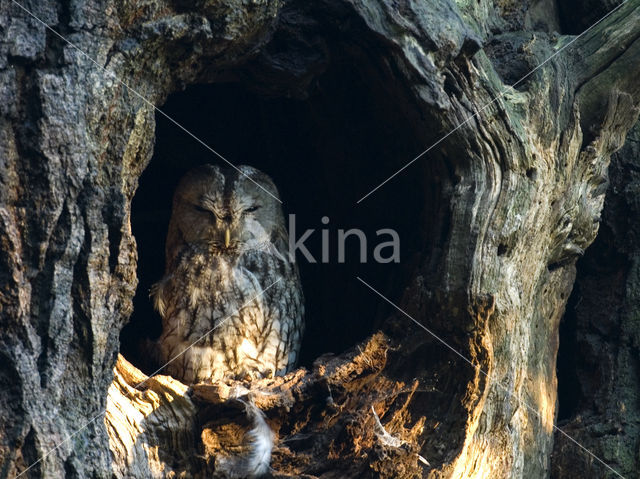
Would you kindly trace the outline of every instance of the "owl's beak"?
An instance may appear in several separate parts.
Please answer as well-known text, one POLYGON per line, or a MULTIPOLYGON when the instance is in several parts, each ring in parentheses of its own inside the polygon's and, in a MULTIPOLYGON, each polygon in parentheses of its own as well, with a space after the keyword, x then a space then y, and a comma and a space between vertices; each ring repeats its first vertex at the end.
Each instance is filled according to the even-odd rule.
POLYGON ((225 236, 224 240, 225 248, 228 248, 230 244, 230 230, 231 229, 227 228, 225 230, 225 236))

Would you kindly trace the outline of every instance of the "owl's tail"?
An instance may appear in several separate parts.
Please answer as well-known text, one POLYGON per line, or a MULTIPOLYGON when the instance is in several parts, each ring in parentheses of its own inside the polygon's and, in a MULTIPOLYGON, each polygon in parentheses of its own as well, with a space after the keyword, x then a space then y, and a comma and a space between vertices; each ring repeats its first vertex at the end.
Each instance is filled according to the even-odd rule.
POLYGON ((257 477, 264 474, 268 471, 274 444, 274 433, 266 422, 263 412, 259 409, 251 402, 245 402, 246 411, 248 416, 253 421, 253 428, 249 431, 248 435, 250 442, 250 452, 247 463, 247 471, 249 477, 257 477))
POLYGON ((262 411, 254 405, 251 399, 246 400, 236 399, 244 404, 247 417, 251 420, 253 427, 247 434, 249 441, 247 445, 249 452, 241 457, 227 458, 218 466, 226 475, 226 477, 235 478, 256 478, 260 477, 268 472, 271 458, 271 454, 274 446, 275 435, 265 420, 265 417, 262 411))

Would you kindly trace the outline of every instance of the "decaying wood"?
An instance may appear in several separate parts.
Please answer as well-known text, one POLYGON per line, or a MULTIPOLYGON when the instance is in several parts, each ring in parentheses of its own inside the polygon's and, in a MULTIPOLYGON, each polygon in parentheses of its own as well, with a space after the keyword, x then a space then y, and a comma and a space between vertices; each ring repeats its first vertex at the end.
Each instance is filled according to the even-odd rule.
MULTIPOLYGON (((594 454, 613 466, 623 477, 634 477, 638 469, 638 450, 640 438, 640 404, 637 400, 640 389, 640 376, 633 358, 637 358, 640 347, 640 323, 637 319, 639 286, 640 245, 637 240, 640 236, 638 191, 640 187, 640 124, 635 124, 623 148, 613 156, 609 173, 610 181, 599 235, 579 265, 576 282, 562 326, 562 340, 573 348, 560 352, 559 364, 560 408, 558 415, 558 426, 594 454)), ((603 477, 614 476, 589 455, 577 456, 569 452, 576 445, 563 434, 555 432, 552 478, 592 476, 595 468, 603 477)))
POLYGON ((396 477, 416 477, 429 467, 418 454, 420 437, 424 430, 424 418, 411 416, 408 409, 419 383, 405 384, 385 376, 390 341, 382 333, 378 333, 344 355, 320 357, 311 370, 299 369, 283 377, 248 382, 223 382, 194 385, 190 388, 167 376, 157 375, 150 379, 120 356, 116 364, 114 381, 109 391, 105 421, 110 438, 110 447, 114 455, 114 476, 183 477, 217 477, 220 461, 248 453, 246 436, 249 426, 242 402, 250 401, 265 413, 269 425, 275 434, 275 445, 271 464, 273 477, 373 477, 378 474, 396 477))
POLYGON ((114 379, 108 392, 106 413, 104 419, 109 437, 110 449, 113 455, 113 472, 115 477, 166 477, 171 470, 185 471, 194 469, 193 463, 197 463, 196 450, 196 426, 195 417, 197 409, 187 394, 188 387, 168 376, 154 376, 150 378, 129 363, 120 354, 114 370, 114 379))

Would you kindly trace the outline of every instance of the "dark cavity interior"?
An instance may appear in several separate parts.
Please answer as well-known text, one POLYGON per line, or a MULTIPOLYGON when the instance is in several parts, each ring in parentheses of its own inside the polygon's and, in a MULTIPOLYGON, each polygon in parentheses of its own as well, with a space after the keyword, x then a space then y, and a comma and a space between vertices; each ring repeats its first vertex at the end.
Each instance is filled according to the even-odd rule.
MULTIPOLYGON (((308 366, 322 353, 340 353, 379 328, 391 307, 356 280, 360 276, 394 301, 399 301, 429 234, 428 199, 439 196, 427 182, 429 161, 417 162, 358 205, 359 199, 427 147, 417 139, 414 108, 400 87, 394 92, 392 78, 379 78, 372 64, 354 68, 353 60, 337 56, 327 71, 319 76, 306 100, 267 96, 241 83, 220 83, 193 86, 169 97, 162 110, 233 164, 249 164, 270 175, 280 190, 285 216, 296 214, 296 238, 308 229, 316 229, 305 244, 318 263, 311 263, 298 254, 298 260, 306 301, 306 328, 300 364, 308 366), (390 236, 376 236, 376 230, 393 227, 400 237, 400 264, 377 264, 372 256, 375 246, 390 236), (337 247, 338 229, 360 228, 367 236, 367 261, 362 264, 357 238, 347 239, 345 264, 338 263, 337 247), (322 263, 322 230, 326 230, 329 241, 329 263, 322 263), (329 218, 328 225, 321 222, 323 215, 329 218)), ((190 168, 208 162, 223 165, 224 161, 161 115, 157 114, 155 154, 141 178, 132 207, 132 228, 138 244, 138 288, 131 320, 121 333, 122 353, 138 365, 138 342, 145 337, 156 338, 160 332, 160 318, 152 309, 148 294, 150 286, 162 277, 164 268, 164 246, 174 190, 181 176, 190 168)))

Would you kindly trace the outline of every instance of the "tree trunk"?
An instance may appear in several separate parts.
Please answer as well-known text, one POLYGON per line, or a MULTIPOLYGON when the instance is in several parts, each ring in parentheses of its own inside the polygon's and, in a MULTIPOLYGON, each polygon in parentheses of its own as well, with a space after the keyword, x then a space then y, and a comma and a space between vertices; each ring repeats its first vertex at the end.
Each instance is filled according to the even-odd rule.
MULTIPOLYGON (((638 244, 640 219, 637 196, 640 179, 640 123, 630 131, 625 147, 613 156, 610 171, 610 183, 607 193, 600 232, 593 245, 579 263, 575 288, 571 295, 561 329, 561 344, 566 344, 566 348, 561 348, 558 363, 560 405, 558 415, 559 426, 588 449, 614 467, 625 477, 634 477, 640 469, 638 453, 640 445, 640 405, 638 398, 640 387, 640 375, 638 369, 639 346, 638 297, 638 244)), ((572 454, 574 446, 565 436, 556 434, 554 448, 552 477, 560 478, 572 474, 577 477, 593 475, 594 466, 589 456, 572 454)), ((597 470, 599 475, 605 476, 605 470, 597 470)))
MULTIPOLYGON (((578 475, 596 477, 614 473, 560 433, 553 446, 558 384, 556 374, 560 322, 573 286, 576 260, 595 239, 606 190, 609 156, 623 145, 626 133, 637 120, 640 95, 640 0, 630 0, 582 36, 570 36, 587 28, 595 9, 579 12, 570 1, 480 2, 355 0, 222 2, 165 0, 133 2, 98 1, 70 2, 0 0, 0 307, 3 328, 0 343, 0 477, 221 477, 228 461, 246 454, 244 400, 262 409, 276 438, 271 463, 275 477, 374 477, 529 478, 578 475), (171 94, 196 83, 238 82, 264 98, 285 97, 304 101, 327 85, 327 73, 338 60, 360 73, 368 100, 399 121, 392 130, 417 148, 413 155, 396 155, 386 163, 369 157, 371 184, 359 184, 363 196, 429 146, 438 144, 359 203, 344 199, 345 215, 379 203, 376 197, 406 174, 420 187, 421 201, 408 206, 421 242, 392 301, 399 307, 366 339, 338 356, 320 356, 310 368, 248 385, 223 383, 189 387, 161 374, 150 379, 120 355, 119 333, 131 316, 137 283, 137 250, 131 227, 131 205, 140 177, 153 156, 156 110, 171 94)), ((603 374, 638 384, 638 372, 624 372, 624 364, 637 362, 637 327, 633 327, 636 272, 633 265, 624 271, 626 311, 594 338, 585 326, 607 312, 590 303, 574 309, 578 358, 569 371, 581 385, 583 399, 566 418, 569 434, 622 474, 637 470, 639 459, 623 441, 607 443, 597 431, 623 439, 638 427, 637 392, 627 387, 618 397, 598 390, 591 364, 603 361, 603 374)), ((618 272, 612 265, 603 272, 588 266, 579 292, 593 297, 600 289, 597 282, 618 272)), ((605 223, 617 242, 623 242, 625 208, 614 205, 605 223)), ((614 186, 636 188, 623 180, 638 162, 618 162, 614 186)), ((631 239, 618 249, 636 260, 637 245, 631 239)), ((361 277, 373 289, 387 291, 379 277, 361 277)), ((635 201, 635 195, 613 191, 611 202, 635 201)), ((362 284, 371 303, 385 301, 362 284)), ((317 119, 318 131, 334 121, 328 117, 317 119)))

